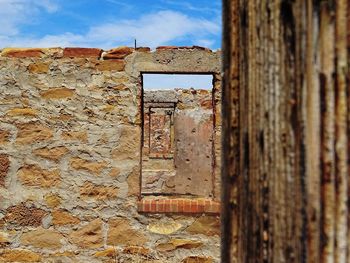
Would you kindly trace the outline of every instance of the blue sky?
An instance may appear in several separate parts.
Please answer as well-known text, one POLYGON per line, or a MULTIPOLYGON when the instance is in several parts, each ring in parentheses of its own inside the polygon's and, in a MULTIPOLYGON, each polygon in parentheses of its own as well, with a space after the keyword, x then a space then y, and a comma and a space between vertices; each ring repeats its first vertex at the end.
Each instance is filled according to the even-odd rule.
POLYGON ((0 0, 0 48, 7 47, 63 47, 72 46, 110 48, 122 45, 133 46, 135 37, 139 46, 148 46, 154 48, 160 45, 198 45, 216 49, 221 48, 221 0, 132 0, 0 0))

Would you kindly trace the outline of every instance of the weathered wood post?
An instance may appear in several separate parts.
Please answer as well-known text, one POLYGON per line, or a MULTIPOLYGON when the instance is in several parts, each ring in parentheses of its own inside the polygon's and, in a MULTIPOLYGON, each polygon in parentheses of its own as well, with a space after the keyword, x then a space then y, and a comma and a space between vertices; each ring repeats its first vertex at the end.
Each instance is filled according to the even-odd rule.
POLYGON ((348 203, 349 187, 349 114, 348 109, 349 101, 348 58, 347 53, 349 24, 348 20, 348 0, 224 0, 224 36, 223 130, 223 215, 222 262, 315 262, 350 262, 349 207, 348 203))

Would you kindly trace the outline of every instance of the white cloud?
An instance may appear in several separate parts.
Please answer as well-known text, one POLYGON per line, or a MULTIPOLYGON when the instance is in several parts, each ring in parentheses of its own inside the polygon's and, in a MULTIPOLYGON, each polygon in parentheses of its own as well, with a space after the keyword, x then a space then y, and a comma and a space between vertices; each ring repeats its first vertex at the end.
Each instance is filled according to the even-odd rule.
MULTIPOLYGON (((138 46, 148 46, 153 47, 170 44, 174 41, 186 41, 190 44, 201 44, 214 45, 210 38, 220 35, 220 24, 210 20, 190 17, 182 13, 169 10, 166 10, 144 15, 137 19, 123 20, 116 20, 112 22, 91 27, 85 34, 73 34, 68 32, 60 35, 49 35, 39 38, 32 38, 16 36, 9 38, 12 34, 0 32, 0 46, 23 46, 38 47, 61 46, 80 46, 109 48, 121 45, 132 45, 136 37, 138 46)), ((39 3, 48 10, 43 3, 52 3, 49 1, 40 0, 35 2, 39 3)), ((13 30, 17 29, 17 24, 13 23, 13 30)), ((7 2, 15 2, 17 1, 1 0, 7 2)), ((25 0, 18 0, 22 4, 25 0)))
POLYGON ((40 13, 40 9, 43 9, 48 12, 54 12, 59 8, 56 4, 50 0, 0 0, 0 34, 0 38, 5 37, 14 36, 20 33, 19 26, 25 23, 31 23, 36 14, 40 13))

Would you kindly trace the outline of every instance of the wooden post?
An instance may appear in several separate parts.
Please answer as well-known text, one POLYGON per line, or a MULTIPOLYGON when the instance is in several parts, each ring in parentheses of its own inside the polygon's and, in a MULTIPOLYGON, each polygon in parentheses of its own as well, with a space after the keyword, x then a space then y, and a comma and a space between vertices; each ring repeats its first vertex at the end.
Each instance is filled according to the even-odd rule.
POLYGON ((223 0, 224 23, 223 54, 224 59, 223 104, 223 171, 222 262, 297 262, 350 262, 350 245, 348 201, 349 189, 349 145, 348 140, 350 115, 348 111, 349 99, 348 57, 347 53, 348 17, 348 0, 313 1, 309 0, 223 0))

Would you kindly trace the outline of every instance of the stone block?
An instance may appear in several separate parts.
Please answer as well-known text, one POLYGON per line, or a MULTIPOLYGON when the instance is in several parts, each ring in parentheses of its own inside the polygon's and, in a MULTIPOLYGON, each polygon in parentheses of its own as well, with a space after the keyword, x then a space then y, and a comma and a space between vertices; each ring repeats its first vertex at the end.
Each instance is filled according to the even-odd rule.
POLYGON ((19 169, 18 172, 18 177, 23 185, 32 186, 36 186, 45 188, 49 188, 55 186, 57 186, 60 182, 61 181, 60 174, 58 169, 50 170, 43 169, 37 165, 25 165, 19 169))
POLYGON ((105 200, 114 198, 117 196, 118 190, 116 187, 110 186, 96 185, 90 182, 85 182, 83 186, 80 189, 80 195, 84 198, 93 198, 97 200, 105 200))
POLYGON ((58 249, 62 247, 61 240, 63 239, 63 235, 56 231, 39 228, 39 229, 27 232, 22 235, 20 239, 22 244, 26 245, 30 245, 39 248, 58 249))
POLYGON ((40 254, 28 250, 18 249, 8 249, 1 252, 0 253, 0 261, 3 262, 41 262, 41 258, 42 258, 40 254))
POLYGON ((0 186, 4 187, 5 185, 5 180, 8 174, 9 169, 10 167, 10 163, 9 156, 5 154, 0 154, 0 186))
POLYGON ((91 173, 97 175, 101 174, 102 171, 106 168, 107 168, 107 162, 104 161, 100 162, 91 161, 87 160, 78 157, 74 157, 70 159, 70 166, 74 169, 79 170, 83 170, 91 173))
POLYGON ((40 93, 41 97, 45 98, 46 99, 51 99, 56 100, 69 98, 73 97, 75 93, 73 89, 63 87, 61 88, 52 88, 48 90, 44 91, 43 91, 40 93))
POLYGON ((37 122, 33 122, 29 123, 25 123, 16 125, 18 130, 17 134, 16 143, 21 144, 29 144, 33 143, 46 141, 50 140, 53 136, 53 131, 51 130, 47 127, 37 122))
POLYGON ((56 147, 50 148, 46 147, 34 150, 33 153, 38 156, 43 158, 51 160, 56 161, 60 160, 65 154, 69 152, 69 151, 66 147, 62 146, 58 146, 60 147, 56 147))
POLYGON ((5 218, 4 218, 6 223, 9 224, 16 226, 25 227, 23 226, 37 227, 41 225, 42 224, 42 220, 48 213, 45 211, 39 208, 32 207, 28 207, 23 203, 17 205, 9 207, 6 211, 5 218))
POLYGON ((147 239, 141 231, 132 228, 129 220, 125 218, 119 218, 117 219, 113 219, 109 220, 108 225, 109 223, 109 228, 107 236, 107 244, 110 245, 121 245, 136 246, 140 246, 144 245, 147 241, 147 239))
POLYGON ((98 248, 102 246, 103 244, 102 226, 102 222, 100 219, 96 219, 88 224, 70 234, 69 238, 71 242, 82 248, 98 248))
POLYGON ((52 212, 52 224, 61 226, 62 225, 72 225, 79 224, 80 222, 79 218, 76 217, 71 214, 67 211, 61 210, 57 210, 52 212))
POLYGON ((101 49, 95 48, 86 48, 73 47, 69 48, 64 48, 63 55, 63 57, 76 58, 93 58, 97 59, 100 58, 102 51, 101 49))
POLYGON ((1 55, 1 56, 5 57, 20 58, 39 57, 40 57, 44 54, 44 50, 40 48, 6 48, 2 50, 1 55))

